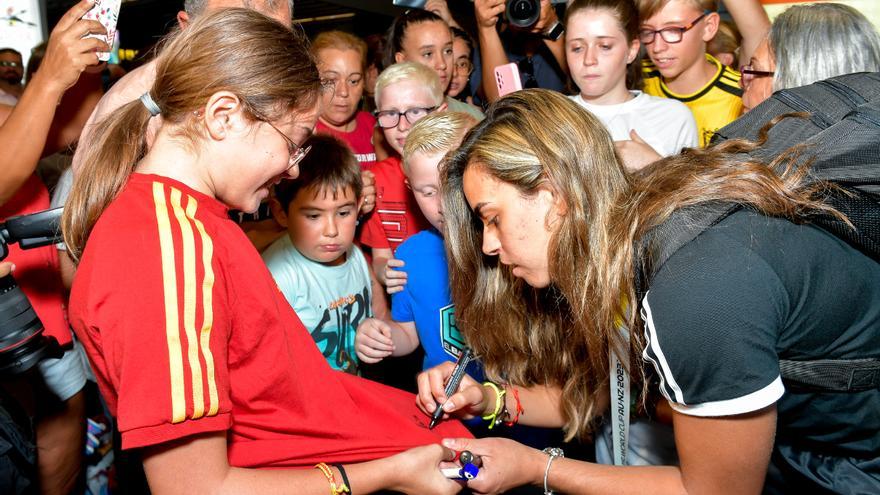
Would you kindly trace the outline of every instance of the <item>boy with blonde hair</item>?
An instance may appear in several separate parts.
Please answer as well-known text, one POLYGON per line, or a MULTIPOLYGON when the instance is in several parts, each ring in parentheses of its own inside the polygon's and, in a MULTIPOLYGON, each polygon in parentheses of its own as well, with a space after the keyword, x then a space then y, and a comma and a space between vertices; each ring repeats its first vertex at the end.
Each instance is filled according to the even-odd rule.
POLYGON ((442 232, 443 224, 443 212, 440 193, 440 165, 448 152, 458 147, 466 132, 478 122, 473 117, 463 112, 442 112, 425 117, 415 125, 407 138, 403 153, 406 180, 422 213, 433 227, 411 237, 401 244, 396 253, 396 259, 403 275, 398 278, 389 278, 389 292, 394 292, 392 300, 392 321, 367 319, 359 326, 355 342, 358 358, 367 363, 377 362, 389 356, 402 356, 411 353, 421 344, 425 351, 423 370, 458 358, 465 341, 455 325, 454 310, 449 287, 446 257, 442 232))
POLYGON ((366 220, 361 235, 361 243, 372 248, 372 266, 377 277, 384 286, 386 262, 394 256, 393 251, 408 237, 431 226, 421 213, 411 191, 407 189, 400 159, 408 134, 415 123, 432 112, 445 110, 444 92, 437 74, 426 66, 411 61, 391 65, 381 73, 376 83, 375 96, 377 107, 376 118, 386 140, 396 154, 366 169, 375 174, 376 198, 376 208, 366 220))

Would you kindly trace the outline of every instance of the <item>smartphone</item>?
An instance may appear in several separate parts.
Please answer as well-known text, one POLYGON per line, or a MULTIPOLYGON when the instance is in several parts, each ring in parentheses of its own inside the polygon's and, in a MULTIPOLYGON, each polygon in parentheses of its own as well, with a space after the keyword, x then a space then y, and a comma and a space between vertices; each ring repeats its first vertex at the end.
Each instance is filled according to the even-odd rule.
POLYGON ((408 8, 424 9, 427 0, 393 0, 393 5, 401 7, 408 8))
POLYGON ((516 63, 507 64, 495 67, 494 72, 498 92, 500 97, 522 89, 522 84, 518 67, 516 63))
MULTIPOLYGON (((105 28, 107 32, 106 36, 104 35, 89 35, 103 40, 112 47, 116 37, 116 28, 121 4, 121 0, 96 0, 94 7, 87 12, 82 19, 91 20, 95 20, 101 23, 105 28)), ((98 52, 98 58, 102 61, 109 61, 112 52, 107 52, 98 52)))

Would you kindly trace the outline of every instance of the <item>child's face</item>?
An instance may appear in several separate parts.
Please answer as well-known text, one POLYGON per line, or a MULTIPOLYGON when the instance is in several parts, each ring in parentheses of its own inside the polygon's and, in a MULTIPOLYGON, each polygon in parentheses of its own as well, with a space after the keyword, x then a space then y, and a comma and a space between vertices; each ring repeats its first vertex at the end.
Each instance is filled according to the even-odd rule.
POLYGON ((604 101, 609 98, 618 98, 626 95, 626 80, 627 66, 635 57, 639 48, 638 40, 630 43, 618 20, 611 11, 604 9, 590 9, 579 11, 570 17, 566 29, 566 55, 571 74, 583 97, 596 103, 619 103, 619 101, 604 101))
MULTIPOLYGON (((415 108, 426 108, 440 109, 445 103, 438 107, 435 99, 430 93, 429 89, 414 81, 405 80, 386 86, 381 92, 378 99, 378 112, 395 112, 402 113, 415 108)), ((398 154, 402 154, 406 137, 416 121, 410 122, 405 115, 400 115, 397 126, 382 129, 386 140, 398 154)))
POLYGON ((268 197, 270 188, 285 178, 295 178, 298 174, 298 165, 293 163, 292 156, 300 150, 299 146, 311 135, 316 123, 320 105, 316 103, 315 107, 306 111, 299 111, 287 119, 271 123, 234 117, 224 129, 223 147, 217 151, 220 158, 207 170, 209 183, 215 197, 230 207, 247 212, 256 211, 262 201, 268 197))
POLYGON ((408 167, 407 180, 410 188, 422 213, 435 229, 441 231, 444 223, 440 191, 440 178, 437 164, 443 159, 443 154, 429 155, 422 153, 414 153, 407 162, 408 167))
POLYGON ((333 85, 334 91, 326 91, 323 98, 323 110, 320 118, 326 123, 334 127, 340 127, 345 125, 353 119, 357 111, 364 88, 364 78, 361 55, 355 50, 342 50, 334 48, 326 48, 319 51, 317 55, 317 65, 322 79, 333 85))
POLYGON ((298 191, 288 208, 287 217, 287 225, 288 233, 293 244, 302 255, 313 261, 332 266, 340 265, 345 262, 347 253, 352 246, 357 222, 358 200, 350 187, 335 192, 324 189, 317 190, 313 186, 298 191))
POLYGON ((458 96, 468 84, 470 75, 471 62, 470 57, 470 51, 466 42, 460 38, 455 38, 453 42, 453 47, 454 61, 451 81, 446 95, 453 97, 458 96))
MULTIPOLYGON (((714 35, 717 30, 717 14, 711 14, 704 17, 697 22, 688 30, 683 33, 681 41, 677 43, 666 42, 659 33, 655 34, 653 42, 646 45, 646 50, 650 58, 665 79, 673 80, 684 72, 702 62, 706 52, 706 44, 714 35)), ((658 30, 671 27, 687 27, 703 14, 701 10, 687 0, 672 0, 653 16, 641 23, 641 30, 658 30)))
POLYGON ((453 42, 451 30, 445 22, 440 21, 416 23, 408 26, 401 42, 401 51, 395 54, 396 62, 410 61, 420 63, 436 71, 441 81, 441 87, 445 93, 453 74, 453 42))

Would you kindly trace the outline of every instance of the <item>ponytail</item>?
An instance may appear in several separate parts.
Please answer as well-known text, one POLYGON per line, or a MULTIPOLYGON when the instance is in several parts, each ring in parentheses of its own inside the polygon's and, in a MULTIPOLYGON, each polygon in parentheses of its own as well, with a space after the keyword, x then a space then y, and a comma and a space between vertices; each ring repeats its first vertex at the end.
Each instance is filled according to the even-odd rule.
POLYGON ((80 259, 91 231, 101 214, 120 192, 146 152, 146 133, 152 115, 161 113, 163 125, 172 126, 177 137, 192 141, 194 153, 203 135, 196 115, 210 97, 218 91, 230 91, 239 97, 248 116, 256 120, 273 120, 287 116, 294 110, 312 108, 320 96, 320 79, 306 39, 302 34, 249 9, 227 8, 200 17, 186 29, 166 38, 155 64, 155 80, 148 94, 121 107, 94 128, 94 135, 98 137, 86 151, 85 162, 74 182, 73 189, 62 219, 64 238, 73 260, 80 259))
POLYGON ((62 217, 62 230, 69 254, 75 261, 79 261, 90 233, 98 218, 127 182, 135 167, 146 153, 145 135, 151 115, 139 99, 125 105, 95 126, 93 133, 98 138, 92 141, 90 149, 86 150, 84 164, 75 177, 73 187, 62 217))

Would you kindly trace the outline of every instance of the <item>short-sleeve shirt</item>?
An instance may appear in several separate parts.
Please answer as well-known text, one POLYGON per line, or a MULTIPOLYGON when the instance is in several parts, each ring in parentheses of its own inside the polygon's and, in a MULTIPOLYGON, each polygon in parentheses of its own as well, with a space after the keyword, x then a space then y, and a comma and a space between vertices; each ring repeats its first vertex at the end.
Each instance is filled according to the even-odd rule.
POLYGON ((110 411, 117 419, 124 449, 154 445, 204 432, 227 432, 229 464, 239 467, 309 467, 318 462, 358 462, 386 456, 414 446, 437 442, 440 437, 467 434, 458 422, 444 422, 433 431, 426 429, 427 417, 416 409, 413 395, 331 369, 276 285, 262 259, 220 202, 171 179, 135 173, 123 190, 101 216, 90 235, 71 294, 71 321, 86 349, 110 411))
POLYGON ((372 293, 371 280, 367 263, 360 249, 356 246, 351 247, 343 263, 336 266, 329 266, 306 258, 293 244, 289 235, 283 235, 262 253, 262 257, 283 294, 309 332, 323 355, 332 368, 354 374, 359 374, 359 366, 354 343, 357 328, 360 322, 372 316, 371 305, 372 293))
POLYGON ((668 98, 680 101, 690 108, 696 120, 699 135, 700 145, 704 147, 708 145, 716 131, 739 117, 742 112, 742 90, 739 86, 739 81, 741 76, 739 72, 722 64, 710 54, 706 54, 706 59, 716 67, 716 73, 702 88, 691 94, 678 94, 670 90, 663 81, 661 73, 649 60, 645 60, 643 67, 644 83, 644 92, 650 95, 668 98))
POLYGON ((315 132, 329 134, 334 136, 347 143, 354 154, 362 169, 365 169, 373 165, 377 161, 373 139, 373 133, 376 126, 376 121, 374 117, 368 113, 360 110, 356 115, 355 120, 355 129, 350 132, 345 132, 336 130, 329 127, 319 120, 316 125, 315 132))
POLYGON ((367 169, 375 173, 376 206, 367 218, 362 231, 360 240, 362 244, 375 249, 395 249, 405 240, 412 235, 430 227, 430 223, 424 218, 412 193, 406 186, 400 158, 391 156, 367 169))
MULTIPOLYGON (((658 272, 642 305, 648 344, 644 357, 653 363, 661 379, 661 391, 675 410, 688 415, 715 417, 752 412, 776 403, 778 415, 776 444, 795 451, 875 460, 880 453, 880 390, 851 393, 806 393, 786 389, 780 376, 779 359, 798 360, 880 358, 880 265, 820 228, 766 217, 750 211, 739 211, 708 230, 674 254, 658 272)), ((786 459, 794 467, 811 457, 786 459)), ((874 467, 874 476, 880 480, 880 465, 874 467)), ((805 466, 801 470, 808 473, 816 466, 805 466)))
POLYGON ((689 108, 682 103, 672 99, 655 97, 639 91, 631 91, 633 98, 622 103, 610 105, 597 105, 584 100, 581 95, 570 96, 571 99, 596 116, 605 126, 614 141, 631 140, 630 131, 635 130, 643 140, 662 156, 678 154, 683 148, 695 147, 699 144, 695 119, 689 108))
MULTIPOLYGON (((399 269, 407 273, 407 282, 402 291, 392 295, 392 317, 395 322, 414 322, 425 354, 423 369, 427 369, 448 361, 454 361, 459 357, 465 343, 464 338, 455 323, 454 307, 450 293, 447 263, 443 238, 436 229, 431 228, 412 236, 399 246, 394 257, 401 260, 406 264, 399 269)), ((468 368, 468 374, 478 378, 482 376, 478 369, 477 363, 473 362, 468 368)))

